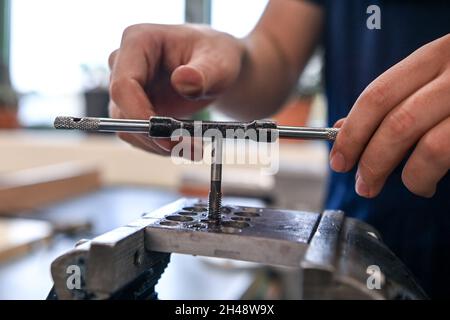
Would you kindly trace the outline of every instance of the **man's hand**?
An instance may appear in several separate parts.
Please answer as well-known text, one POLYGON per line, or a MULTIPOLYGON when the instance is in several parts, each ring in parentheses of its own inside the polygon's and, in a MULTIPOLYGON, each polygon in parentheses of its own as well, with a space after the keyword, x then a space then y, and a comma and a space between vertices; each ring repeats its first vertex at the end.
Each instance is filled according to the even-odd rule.
MULTIPOLYGON (((277 111, 284 101, 297 81, 298 75, 308 60, 320 37, 323 18, 323 13, 320 7, 307 1, 271 0, 259 22, 249 36, 243 39, 237 39, 229 35, 203 26, 193 25, 168 26, 148 24, 137 25, 127 28, 124 33, 120 49, 111 54, 110 65, 112 71, 110 92, 112 99, 110 108, 112 117, 139 119, 145 119, 153 115, 185 117, 190 115, 209 104, 216 98, 216 106, 228 115, 241 120, 252 120, 266 117, 277 111)), ((153 140, 141 135, 120 134, 121 138, 145 150, 167 155, 174 144, 169 141, 153 140)))
MULTIPOLYGON (((115 118, 146 119, 153 115, 180 117, 189 116, 209 104, 215 97, 223 92, 235 81, 239 74, 244 49, 241 42, 229 35, 201 26, 194 25, 170 26, 147 24, 130 26, 124 32, 120 49, 111 54, 109 63, 112 72, 110 90, 111 97, 110 110, 111 116, 115 118)), ((164 155, 169 154, 172 145, 171 141, 153 140, 143 135, 120 134, 120 137, 133 145, 142 149, 164 155)))
POLYGON ((330 162, 332 169, 338 172, 348 172, 358 161, 358 168, 356 176, 356 192, 363 197, 371 198, 379 194, 388 176, 413 147, 414 149, 402 171, 402 181, 407 188, 415 194, 426 197, 432 197, 441 178, 446 175, 450 167, 450 34, 422 47, 402 61, 388 70, 371 83, 363 92, 356 102, 347 118, 336 125, 342 127, 330 155, 330 162))

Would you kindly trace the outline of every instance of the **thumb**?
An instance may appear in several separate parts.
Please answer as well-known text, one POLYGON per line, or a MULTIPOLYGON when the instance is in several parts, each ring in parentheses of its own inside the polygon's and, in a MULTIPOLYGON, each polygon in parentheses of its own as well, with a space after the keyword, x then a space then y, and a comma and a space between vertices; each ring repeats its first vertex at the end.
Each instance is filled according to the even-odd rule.
POLYGON ((193 55, 191 59, 186 65, 182 65, 175 69, 171 77, 171 81, 173 86, 179 94, 188 98, 200 99, 213 97, 224 91, 237 77, 239 68, 237 63, 233 64, 232 59, 228 59, 217 52, 201 52, 193 55))
POLYGON ((172 84, 178 93, 185 97, 192 98, 201 98, 205 94, 206 90, 205 82, 206 82, 204 73, 196 67, 188 65, 182 65, 177 68, 172 74, 172 84))
POLYGON ((343 118, 339 119, 334 125, 333 128, 341 128, 345 122, 347 118, 343 118))

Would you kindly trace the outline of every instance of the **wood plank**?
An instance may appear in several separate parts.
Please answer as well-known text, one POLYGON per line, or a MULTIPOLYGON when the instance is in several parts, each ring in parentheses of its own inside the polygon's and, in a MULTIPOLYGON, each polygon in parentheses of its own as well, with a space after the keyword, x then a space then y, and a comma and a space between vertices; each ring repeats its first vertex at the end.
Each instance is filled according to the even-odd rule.
POLYGON ((65 163, 61 164, 35 168, 0 175, 0 215, 5 214, 9 215, 20 212, 38 209, 52 203, 80 195, 84 193, 98 189, 101 185, 100 172, 96 167, 74 163, 65 163))
POLYGON ((12 219, 0 218, 0 262, 4 262, 16 257, 27 253, 40 243, 46 242, 51 239, 53 232, 52 225, 48 222, 35 220, 21 219, 12 219))

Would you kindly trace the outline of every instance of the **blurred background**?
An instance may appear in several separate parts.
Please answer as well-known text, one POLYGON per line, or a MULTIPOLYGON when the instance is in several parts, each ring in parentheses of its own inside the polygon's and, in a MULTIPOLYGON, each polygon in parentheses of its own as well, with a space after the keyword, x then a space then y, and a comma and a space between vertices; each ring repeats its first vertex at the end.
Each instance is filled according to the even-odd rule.
MULTIPOLYGON (((180 24, 187 22, 204 23, 241 38, 250 32, 264 10, 268 0, 65 0, 0 0, 0 299, 44 299, 51 286, 49 266, 52 260, 70 248, 81 238, 90 238, 125 224, 152 210, 183 196, 205 196, 208 190, 209 166, 200 164, 174 165, 170 160, 136 150, 117 139, 114 135, 55 132, 52 128, 54 117, 61 115, 107 117, 109 71, 107 65, 109 54, 119 46, 123 30, 130 25, 140 23, 180 24)), ((255 206, 264 206, 313 211, 321 211, 327 172, 327 147, 324 143, 287 141, 280 145, 279 171, 273 175, 261 175, 261 165, 232 165, 224 167, 224 182, 225 202, 255 206)), ((289 271, 221 260, 174 255, 172 262, 158 285, 161 299, 191 298, 234 299, 242 297, 276 298, 293 297, 289 279, 293 276, 289 271)), ((291 97, 274 118, 279 124, 323 126, 326 122, 325 102, 321 93, 322 54, 318 49, 301 77, 291 97)), ((213 106, 199 116, 204 119, 227 120, 213 106)))

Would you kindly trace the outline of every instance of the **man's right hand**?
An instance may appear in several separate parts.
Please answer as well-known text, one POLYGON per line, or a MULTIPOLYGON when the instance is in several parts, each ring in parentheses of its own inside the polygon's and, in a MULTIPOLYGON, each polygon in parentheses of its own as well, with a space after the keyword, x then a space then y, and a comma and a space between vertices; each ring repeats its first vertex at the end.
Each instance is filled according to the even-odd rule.
MULTIPOLYGON (((245 50, 243 44, 237 39, 227 34, 213 30, 205 26, 193 25, 178 25, 174 26, 147 24, 141 24, 128 27, 124 32, 120 48, 112 53, 109 60, 111 71, 110 96, 111 94, 110 113, 112 118, 147 119, 154 115, 177 117, 186 117, 206 106, 234 83, 239 74, 245 50)), ((121 138, 133 145, 145 150, 163 155, 168 155, 173 144, 170 140, 151 139, 144 135, 119 134, 121 138)))

